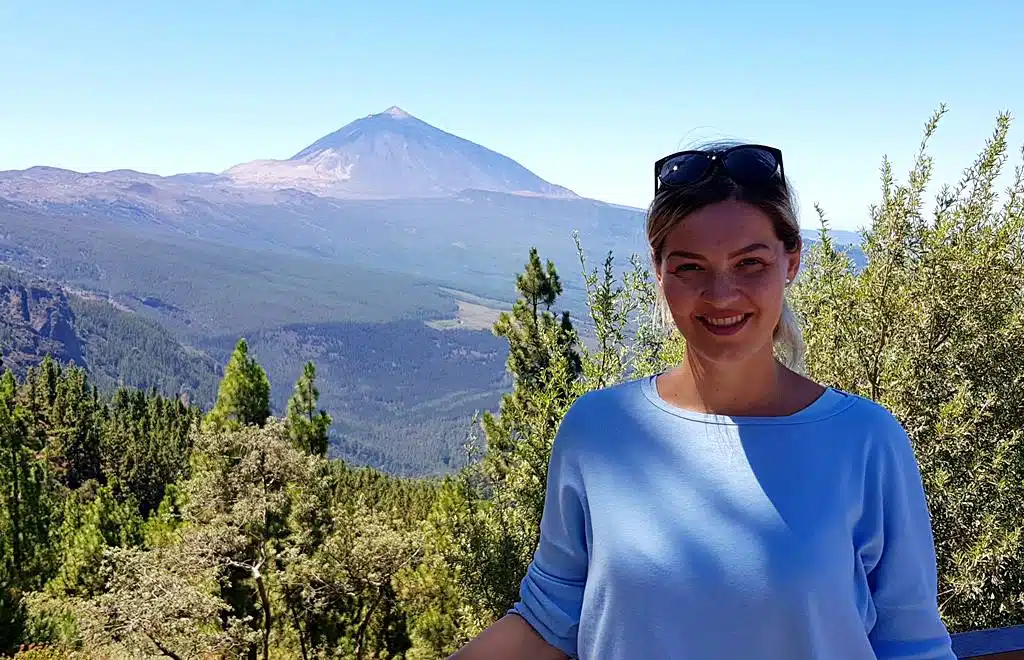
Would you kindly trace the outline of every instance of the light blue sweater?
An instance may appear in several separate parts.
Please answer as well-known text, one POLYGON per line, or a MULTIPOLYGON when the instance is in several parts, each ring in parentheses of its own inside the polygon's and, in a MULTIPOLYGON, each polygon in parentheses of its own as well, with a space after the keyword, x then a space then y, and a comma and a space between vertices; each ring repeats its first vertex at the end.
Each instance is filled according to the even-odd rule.
POLYGON ((905 431, 888 411, 868 400, 831 389, 806 409, 786 417, 724 417, 685 411, 662 400, 651 377, 586 394, 573 405, 563 421, 553 447, 540 542, 514 608, 549 643, 582 660, 725 659, 792 660, 953 659, 949 636, 938 615, 935 556, 929 516, 917 464, 905 431))

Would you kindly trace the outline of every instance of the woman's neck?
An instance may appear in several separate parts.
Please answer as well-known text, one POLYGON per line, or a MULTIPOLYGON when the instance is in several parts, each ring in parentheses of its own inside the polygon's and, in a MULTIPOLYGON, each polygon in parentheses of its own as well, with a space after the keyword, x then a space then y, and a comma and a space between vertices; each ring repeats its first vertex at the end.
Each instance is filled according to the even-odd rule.
POLYGON ((820 394, 822 388, 814 387, 816 393, 807 389, 810 382, 789 370, 776 360, 771 350, 766 350, 746 360, 734 363, 708 363, 689 352, 683 364, 663 375, 659 381, 659 390, 663 398, 685 409, 731 416, 775 416, 791 414, 805 406, 820 394))

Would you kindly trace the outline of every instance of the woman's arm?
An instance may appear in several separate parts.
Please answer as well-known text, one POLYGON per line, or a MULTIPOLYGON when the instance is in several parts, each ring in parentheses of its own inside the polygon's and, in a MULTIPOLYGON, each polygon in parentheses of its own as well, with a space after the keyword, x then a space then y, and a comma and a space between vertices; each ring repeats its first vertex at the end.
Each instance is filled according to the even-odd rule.
POLYGON ((451 658, 459 660, 562 660, 577 654, 577 639, 589 560, 588 538, 589 514, 575 446, 585 434, 581 427, 586 423, 586 414, 580 415, 580 398, 562 420, 553 445, 548 467, 545 497, 540 525, 538 546, 520 586, 520 598, 505 615, 451 658))
POLYGON ((877 617, 868 637, 879 660, 955 660, 949 635, 938 610, 936 558, 929 511, 918 465, 909 439, 903 428, 893 419, 875 465, 875 502, 864 508, 872 513, 872 539, 865 549, 869 561, 867 578, 877 617))
POLYGON ((544 641, 525 620, 515 614, 508 614, 493 624, 464 647, 451 656, 447 660, 566 660, 568 655, 544 641))

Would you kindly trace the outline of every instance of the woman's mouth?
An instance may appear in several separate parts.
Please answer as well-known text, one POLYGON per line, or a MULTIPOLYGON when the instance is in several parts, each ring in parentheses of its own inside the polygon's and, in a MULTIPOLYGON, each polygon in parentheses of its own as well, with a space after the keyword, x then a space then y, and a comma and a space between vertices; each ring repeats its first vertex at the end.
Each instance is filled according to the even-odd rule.
POLYGON ((747 321, 752 315, 748 313, 746 314, 735 314, 727 316, 699 316, 697 317, 708 331, 714 334, 723 336, 734 334, 744 327, 747 321))

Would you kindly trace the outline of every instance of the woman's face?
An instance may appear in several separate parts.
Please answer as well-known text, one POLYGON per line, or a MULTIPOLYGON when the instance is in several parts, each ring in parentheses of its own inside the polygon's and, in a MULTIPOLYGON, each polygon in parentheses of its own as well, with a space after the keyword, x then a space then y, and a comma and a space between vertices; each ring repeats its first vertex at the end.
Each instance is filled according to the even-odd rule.
POLYGON ((657 275, 675 323, 686 340, 688 350, 711 362, 734 362, 772 348, 774 330, 780 318, 786 283, 796 276, 800 260, 800 249, 788 254, 776 235, 770 217, 753 205, 738 201, 723 201, 702 208, 686 217, 667 235, 663 245, 657 275))

